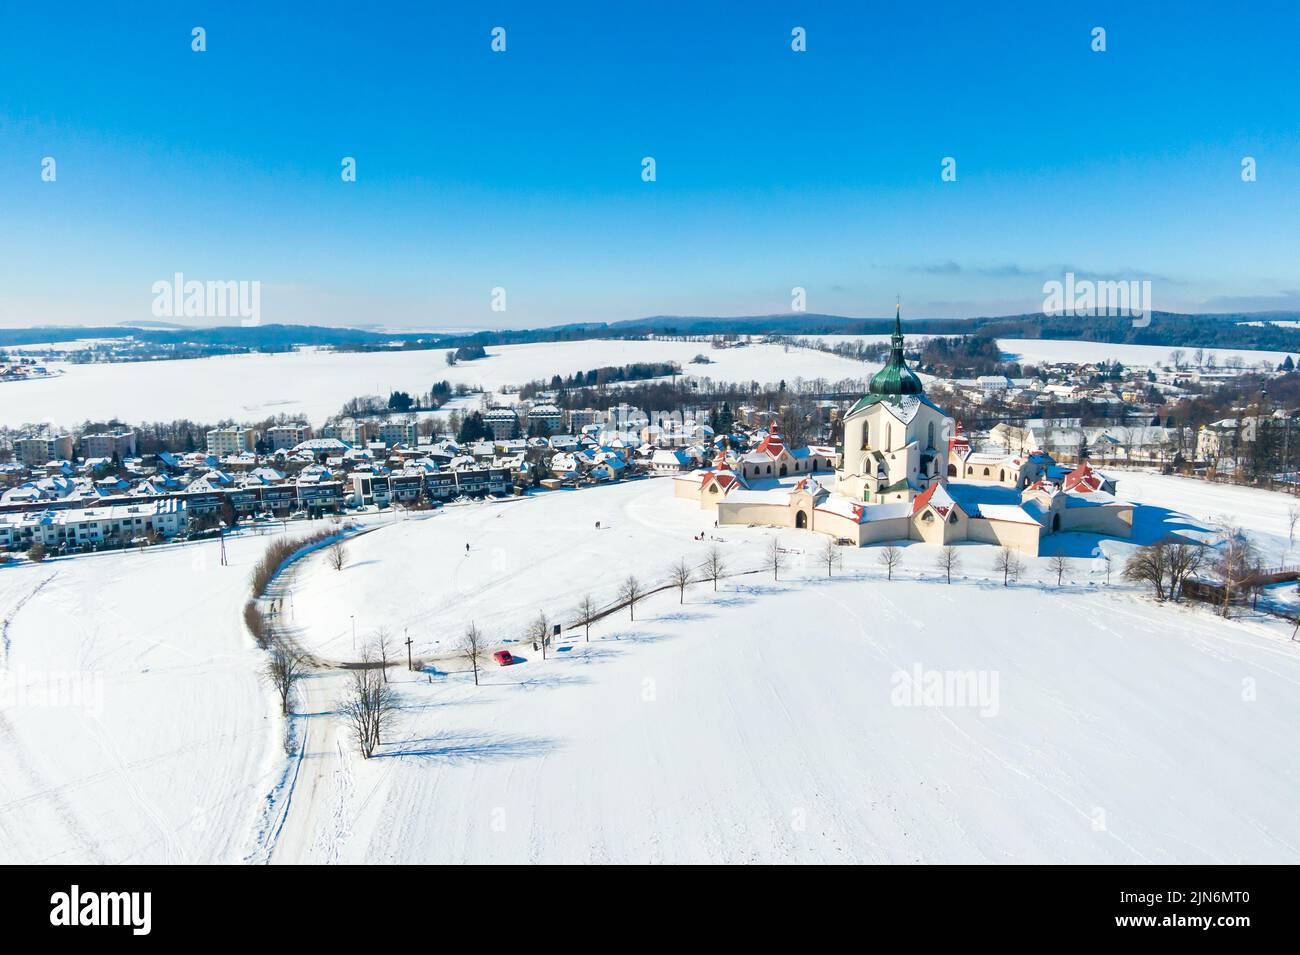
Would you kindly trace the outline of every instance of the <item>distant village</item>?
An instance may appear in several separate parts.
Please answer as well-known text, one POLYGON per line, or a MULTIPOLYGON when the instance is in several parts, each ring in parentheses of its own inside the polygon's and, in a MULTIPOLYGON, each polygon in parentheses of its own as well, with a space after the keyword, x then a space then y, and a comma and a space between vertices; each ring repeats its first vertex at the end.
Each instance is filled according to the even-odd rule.
MULTIPOLYGON (((341 414, 316 427, 305 421, 284 421, 263 427, 228 424, 205 431, 203 446, 140 450, 138 428, 119 422, 78 432, 31 428, 21 433, 0 431, 0 550, 40 557, 218 535, 231 527, 368 510, 437 508, 451 503, 661 476, 677 477, 727 468, 742 473, 744 456, 770 446, 773 433, 808 457, 811 470, 832 471, 844 466, 844 421, 862 388, 839 394, 845 383, 787 382, 746 402, 744 392, 708 395, 674 375, 669 412, 649 412, 613 397, 596 406, 573 406, 592 392, 570 388, 559 378, 494 395, 457 395, 457 410, 437 417, 401 412, 341 414)), ((1234 415, 1196 424, 1175 409, 1206 404, 1206 391, 1241 380, 1244 369, 1178 350, 1159 368, 1126 369, 1117 363, 1055 363, 1036 366, 1031 374, 942 377, 919 365, 927 392, 957 426, 945 439, 966 464, 960 477, 1024 489, 1043 476, 1043 461, 1153 467, 1221 479, 1257 469, 1267 443, 1269 479, 1291 480, 1294 406, 1269 397, 1267 383, 1243 398, 1234 415)), ((45 373, 33 358, 19 358, 0 366, 0 376, 45 373)), ((1293 366, 1253 370, 1252 382, 1291 381, 1293 366)), ((744 347, 744 336, 712 340, 713 348, 744 347)), ((637 386, 609 392, 638 398, 637 386)), ((410 408, 409 396, 390 407, 410 408)))

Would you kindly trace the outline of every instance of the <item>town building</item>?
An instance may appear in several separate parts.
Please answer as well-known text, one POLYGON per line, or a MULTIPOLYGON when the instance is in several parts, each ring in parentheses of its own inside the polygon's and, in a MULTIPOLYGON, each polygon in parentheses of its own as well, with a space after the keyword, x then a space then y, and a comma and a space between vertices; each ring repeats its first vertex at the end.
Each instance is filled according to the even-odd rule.
POLYGON ((112 432, 82 435, 80 440, 81 456, 86 459, 99 458, 123 460, 136 455, 136 433, 130 430, 120 430, 112 432))
POLYGON ((527 413, 528 428, 531 433, 543 428, 548 435, 559 431, 563 428, 564 414, 554 403, 544 403, 531 406, 527 413))
POLYGON ((515 437, 519 432, 519 421, 515 412, 512 408, 497 407, 489 410, 483 414, 484 423, 490 429, 495 440, 505 440, 515 437))
POLYGON ((415 420, 404 420, 402 421, 385 421, 379 424, 376 429, 376 439, 389 447, 400 445, 415 448, 418 442, 418 429, 415 420))
POLYGON ((125 544, 144 539, 169 538, 184 529, 188 524, 185 502, 174 497, 157 501, 79 508, 67 508, 0 514, 0 549, 25 550, 38 541, 49 550, 95 547, 111 542, 125 544))
POLYGON ((278 425, 268 428, 265 434, 268 443, 272 451, 292 449, 312 437, 312 429, 305 423, 278 425))
POLYGON ((13 443, 14 456, 26 467, 38 467, 51 461, 71 459, 73 452, 72 436, 65 434, 57 435, 43 434, 18 438, 13 443))
POLYGON ((254 451, 254 438, 252 429, 236 426, 208 431, 206 437, 206 445, 208 454, 221 456, 228 455, 234 455, 254 451))

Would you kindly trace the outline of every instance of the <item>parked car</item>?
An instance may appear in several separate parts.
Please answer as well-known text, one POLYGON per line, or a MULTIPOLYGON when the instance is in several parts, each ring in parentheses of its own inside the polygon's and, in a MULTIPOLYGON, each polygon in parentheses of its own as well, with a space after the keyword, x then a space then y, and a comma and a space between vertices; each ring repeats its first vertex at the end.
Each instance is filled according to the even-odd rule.
POLYGON ((515 659, 508 650, 499 650, 494 653, 493 657, 499 665, 504 666, 510 665, 516 662, 515 659))

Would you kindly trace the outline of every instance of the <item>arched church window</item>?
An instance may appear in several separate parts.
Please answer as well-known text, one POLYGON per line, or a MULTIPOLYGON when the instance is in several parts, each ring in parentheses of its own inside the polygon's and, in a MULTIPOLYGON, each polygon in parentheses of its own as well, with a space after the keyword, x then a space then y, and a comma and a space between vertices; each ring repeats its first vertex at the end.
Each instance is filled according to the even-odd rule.
POLYGON ((868 448, 870 443, 869 432, 870 434, 870 427, 869 422, 864 422, 863 427, 863 432, 862 449, 864 450, 868 448))
POLYGON ((933 448, 935 437, 934 423, 930 422, 928 425, 928 447, 933 448))
POLYGON ((990 470, 987 466, 983 470, 983 476, 990 476, 990 470))

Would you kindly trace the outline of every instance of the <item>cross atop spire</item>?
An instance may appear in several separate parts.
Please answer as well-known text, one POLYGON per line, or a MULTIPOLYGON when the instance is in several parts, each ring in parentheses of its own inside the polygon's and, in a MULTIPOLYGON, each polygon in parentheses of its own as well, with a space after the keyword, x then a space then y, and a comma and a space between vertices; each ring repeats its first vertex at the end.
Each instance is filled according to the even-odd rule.
POLYGON ((869 393, 879 395, 909 395, 920 394, 924 391, 920 379, 907 367, 904 355, 904 338, 901 326, 901 298, 896 305, 896 314, 895 329, 891 338, 891 351, 887 363, 869 382, 869 393))

